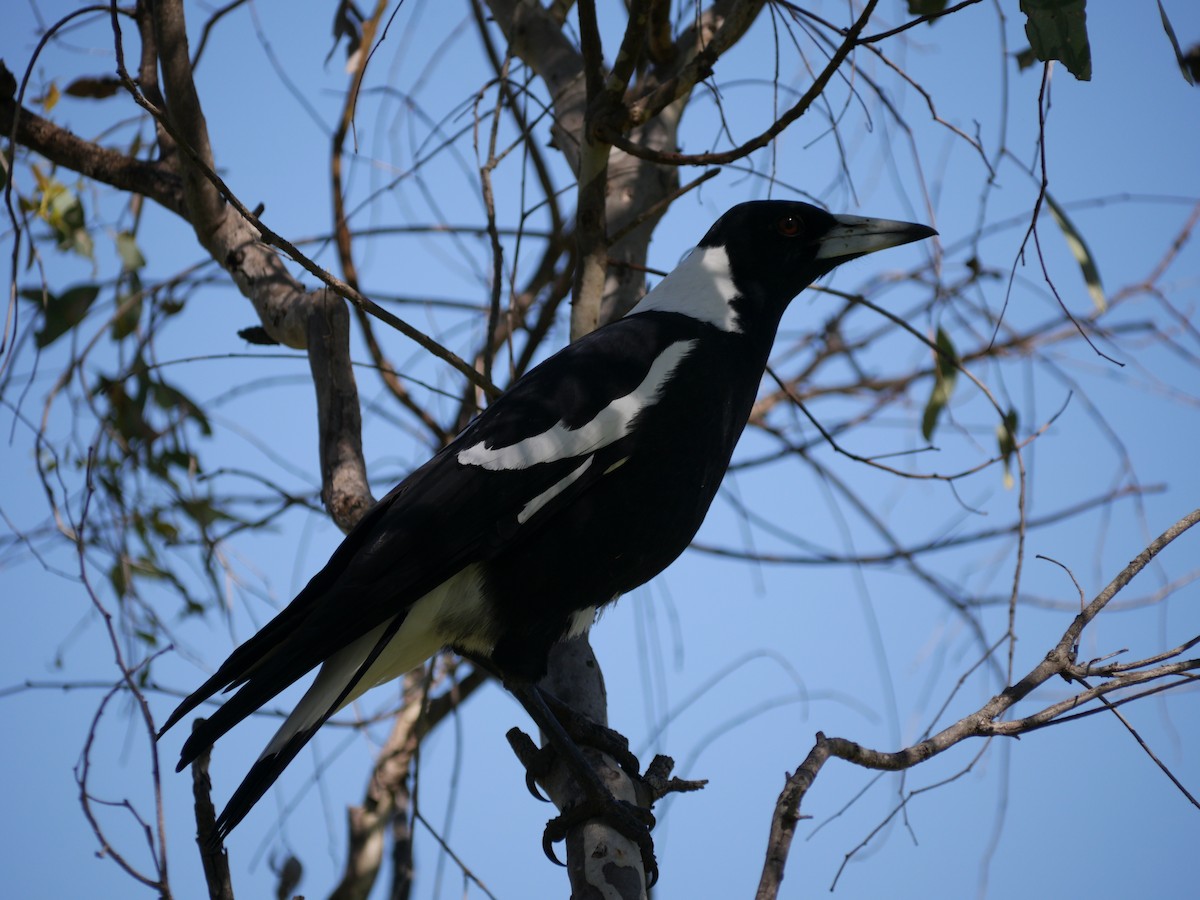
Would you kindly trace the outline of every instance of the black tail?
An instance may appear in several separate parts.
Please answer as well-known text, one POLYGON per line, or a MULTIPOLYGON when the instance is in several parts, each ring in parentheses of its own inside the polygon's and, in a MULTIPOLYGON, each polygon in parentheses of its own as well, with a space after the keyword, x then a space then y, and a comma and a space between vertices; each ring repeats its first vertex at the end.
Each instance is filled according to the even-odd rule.
POLYGON ((327 715, 315 726, 294 734, 277 753, 263 757, 256 761, 231 797, 216 822, 214 840, 223 841, 257 803, 328 717, 327 715))
MULTIPOLYGON (((262 756, 254 764, 234 793, 216 823, 215 839, 223 840, 261 798, 303 747, 336 710, 340 709, 399 629, 405 617, 397 615, 359 660, 339 663, 329 660, 287 722, 283 724, 262 756), (272 752, 270 748, 282 737, 284 742, 272 752), (307 702, 315 703, 307 712, 303 711, 307 702), (342 668, 348 662, 352 668, 342 668)), ((265 702, 262 694, 279 692, 272 689, 277 682, 255 673, 246 684, 209 719, 198 724, 182 749, 180 770, 212 745, 214 741, 265 702), (265 679, 273 686, 265 689, 258 683, 265 679)))

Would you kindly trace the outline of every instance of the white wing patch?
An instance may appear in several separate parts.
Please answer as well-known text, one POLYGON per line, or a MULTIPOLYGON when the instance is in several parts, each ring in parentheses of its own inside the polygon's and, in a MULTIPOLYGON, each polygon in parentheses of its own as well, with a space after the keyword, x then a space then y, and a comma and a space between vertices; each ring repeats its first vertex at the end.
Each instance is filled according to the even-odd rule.
POLYGON ((554 498, 561 493, 579 478, 590 466, 595 458, 590 455, 581 465, 551 487, 528 502, 517 515, 518 524, 523 524, 554 498))
MULTIPOLYGON (((655 359, 642 382, 631 392, 612 401, 581 427, 573 429, 560 421, 545 431, 508 446, 490 448, 483 441, 457 453, 457 460, 462 465, 471 465, 494 471, 524 469, 537 465, 589 454, 620 439, 629 433, 633 422, 640 413, 658 402, 661 392, 674 370, 696 344, 695 339, 673 342, 655 359)), ((569 483, 559 482, 552 490, 565 488, 569 483)), ((582 473, 582 468, 572 474, 576 477, 582 473)))
POLYGON ((723 247, 697 247, 631 310, 630 314, 652 311, 659 311, 679 313, 710 324, 725 332, 740 333, 742 329, 735 310, 730 304, 740 294, 733 282, 727 253, 723 247))

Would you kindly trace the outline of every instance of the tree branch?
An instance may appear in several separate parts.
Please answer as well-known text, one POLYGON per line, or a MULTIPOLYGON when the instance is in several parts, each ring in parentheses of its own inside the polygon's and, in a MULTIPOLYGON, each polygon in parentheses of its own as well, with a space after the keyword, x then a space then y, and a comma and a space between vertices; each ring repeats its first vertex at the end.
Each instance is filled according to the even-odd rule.
MULTIPOLYGON (((896 752, 877 751, 842 738, 829 738, 818 732, 813 748, 795 772, 789 776, 777 800, 769 832, 766 856, 756 900, 773 900, 777 897, 802 802, 824 764, 832 755, 865 768, 889 771, 908 769, 971 737, 1015 736, 1043 727, 1067 712, 1115 690, 1200 669, 1200 660, 1185 660, 1138 672, 1123 671, 1103 683, 1019 720, 998 721, 1001 716, 1051 678, 1062 676, 1072 681, 1097 671, 1088 666, 1076 666, 1075 657, 1081 632, 1142 569, 1168 545, 1200 521, 1200 508, 1181 518, 1135 557, 1074 619, 1042 661, 1017 682, 1005 688, 976 711, 926 739, 896 752)), ((1179 653, 1195 644, 1193 640, 1175 649, 1179 653)))
MULTIPOLYGON (((341 880, 329 900, 366 900, 375 882, 383 859, 384 837, 390 823, 394 823, 393 843, 399 845, 395 829, 402 829, 412 844, 406 817, 408 797, 407 781, 420 741, 490 678, 484 671, 475 669, 426 706, 426 675, 423 669, 417 669, 405 676, 403 703, 387 739, 380 749, 361 804, 348 809, 349 849, 341 880)), ((410 859, 408 872, 402 872, 397 865, 390 896, 404 895, 412 875, 410 859)))
POLYGON ((598 122, 599 134, 614 146, 629 154, 649 161, 676 166, 691 165, 722 165, 734 162, 767 145, 790 125, 802 116, 822 93, 829 81, 857 44, 858 38, 877 6, 879 0, 868 0, 855 23, 847 30, 845 39, 832 55, 824 68, 797 102, 769 127, 757 136, 728 151, 691 154, 650 150, 623 137, 613 122, 598 122))
POLYGON ((17 106, 15 99, 16 80, 0 60, 0 131, 14 136, 16 143, 41 155, 53 163, 120 190, 147 197, 183 217, 185 208, 183 185, 179 175, 163 162, 140 160, 83 139, 26 108, 17 106))

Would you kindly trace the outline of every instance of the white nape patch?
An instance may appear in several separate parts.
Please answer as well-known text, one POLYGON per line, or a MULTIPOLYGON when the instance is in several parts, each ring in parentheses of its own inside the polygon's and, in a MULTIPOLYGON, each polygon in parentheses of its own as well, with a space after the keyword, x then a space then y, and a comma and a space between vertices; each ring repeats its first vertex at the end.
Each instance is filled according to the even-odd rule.
POLYGON ((738 333, 742 331, 736 312, 730 302, 740 294, 733 282, 727 253, 723 247, 697 247, 632 309, 629 314, 656 311, 680 313, 712 325, 725 332, 738 333))
POLYGON ((590 466, 595 456, 589 456, 583 463, 566 476, 528 502, 517 515, 518 524, 523 524, 555 497, 561 493, 579 478, 590 466))
POLYGON ((569 639, 577 637, 588 632, 595 620, 596 612, 596 606, 589 606, 572 614, 565 639, 569 639))
MULTIPOLYGON (((491 617, 482 592, 482 580, 477 565, 467 567, 419 599, 409 611, 403 623, 363 676, 337 707, 343 708, 371 688, 396 678, 415 668, 442 648, 452 643, 467 649, 490 651, 495 640, 487 633, 491 617)), ((335 653, 323 663, 315 680, 264 750, 259 759, 278 753, 293 735, 316 726, 331 709, 337 698, 369 655, 393 619, 389 620, 335 653)))
POLYGON ((526 469, 541 463, 547 463, 591 453, 620 439, 628 434, 636 417, 644 410, 657 403, 663 388, 678 365, 696 344, 695 340, 676 341, 662 351, 654 361, 642 382, 631 392, 612 401, 587 423, 576 429, 569 428, 562 420, 540 434, 529 437, 509 446, 490 448, 481 442, 457 453, 457 460, 462 465, 474 465, 493 471, 526 469))

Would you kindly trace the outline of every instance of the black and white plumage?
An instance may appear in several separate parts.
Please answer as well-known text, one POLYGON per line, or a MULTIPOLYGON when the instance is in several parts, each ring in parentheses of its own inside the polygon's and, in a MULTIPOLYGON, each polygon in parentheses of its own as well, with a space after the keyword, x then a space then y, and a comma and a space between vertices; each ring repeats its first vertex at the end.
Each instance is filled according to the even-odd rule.
POLYGON ((239 722, 318 665, 317 678, 251 769, 217 822, 222 838, 240 821, 326 719, 368 689, 405 673, 445 646, 484 662, 511 683, 533 683, 544 675, 551 645, 588 629, 598 608, 659 574, 688 546, 710 506, 750 413, 781 316, 794 295, 847 259, 935 235, 927 226, 830 214, 804 203, 761 200, 736 206, 718 220, 693 252, 627 315, 571 344, 520 378, 449 445, 404 480, 367 513, 293 602, 239 649, 167 719, 163 732, 218 691, 238 690, 183 743, 181 769, 239 722))

